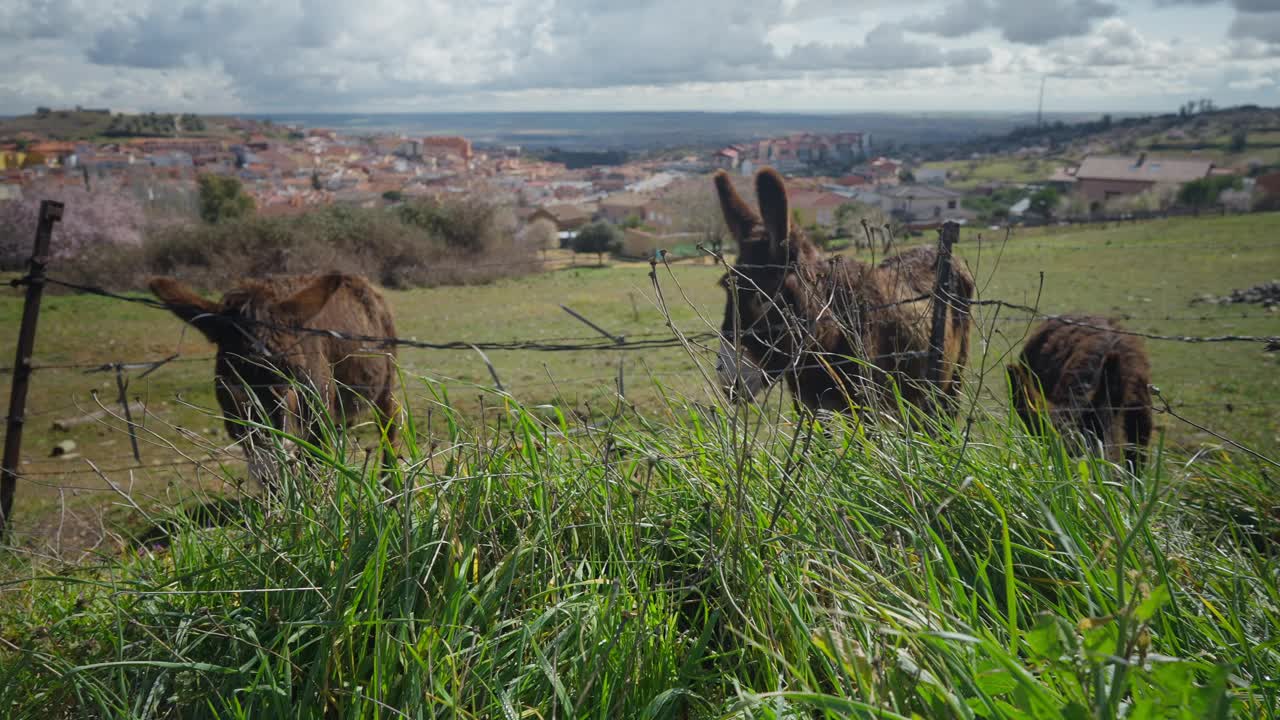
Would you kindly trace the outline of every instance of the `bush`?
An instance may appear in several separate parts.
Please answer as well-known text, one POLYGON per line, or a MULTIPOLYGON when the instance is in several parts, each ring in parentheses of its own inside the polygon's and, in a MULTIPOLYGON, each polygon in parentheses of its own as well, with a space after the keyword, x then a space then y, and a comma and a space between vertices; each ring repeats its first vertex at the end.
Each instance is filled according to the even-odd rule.
POLYGON ((1217 204, 1219 196, 1226 189, 1238 189, 1241 185, 1240 178, 1232 175, 1224 175, 1201 178, 1184 184, 1179 191, 1177 197, 1178 204, 1187 207, 1202 209, 1217 204))
POLYGON ((622 234, 617 228, 608 222, 596 221, 582 228, 575 237, 572 244, 572 249, 577 253, 597 253, 598 262, 603 263, 603 254, 615 252, 620 249, 622 242, 622 234))
POLYGON ((200 216, 206 222, 214 224, 251 215, 255 207, 254 199, 245 193, 240 180, 234 177, 207 174, 200 176, 198 183, 200 216))
POLYGON ((422 229, 434 237, 442 240, 446 246, 468 253, 480 253, 494 249, 500 244, 499 235, 503 230, 493 206, 476 199, 466 198, 445 203, 432 200, 413 202, 397 208, 398 217, 403 224, 422 229))
POLYGON ((336 205, 286 217, 255 216, 213 224, 179 223, 151 226, 142 242, 130 253, 84 253, 68 264, 79 280, 117 289, 140 288, 149 274, 176 275, 207 289, 223 289, 242 278, 339 270, 362 275, 391 288, 479 283, 536 270, 536 247, 506 228, 508 224, 501 209, 468 201, 462 210, 448 204, 432 205, 433 229, 405 222, 399 210, 367 209, 336 205))

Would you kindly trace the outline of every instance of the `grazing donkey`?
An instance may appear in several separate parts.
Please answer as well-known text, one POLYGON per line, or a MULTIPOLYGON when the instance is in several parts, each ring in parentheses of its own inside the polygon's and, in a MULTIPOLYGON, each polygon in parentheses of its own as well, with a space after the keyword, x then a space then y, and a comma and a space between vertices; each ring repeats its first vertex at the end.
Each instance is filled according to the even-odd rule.
POLYGON ((391 313, 380 293, 360 276, 333 274, 242 281, 217 302, 209 301, 172 278, 160 277, 150 281, 150 288, 178 317, 195 327, 217 346, 215 369, 216 394, 230 435, 238 442, 248 438, 245 449, 250 461, 250 476, 264 480, 264 454, 253 447, 254 433, 244 420, 291 432, 312 442, 318 440, 324 426, 315 411, 323 409, 335 422, 343 425, 365 405, 371 405, 376 420, 387 436, 386 462, 394 459, 389 448, 395 437, 395 347, 296 329, 305 328, 337 332, 347 336, 392 337, 396 335, 391 313), (292 383, 308 387, 319 396, 324 408, 313 408, 292 383))
POLYGON ((1100 444, 1109 460, 1117 460, 1121 450, 1132 471, 1140 468, 1153 431, 1153 413, 1150 389, 1150 364, 1141 338, 1116 332, 1120 326, 1108 318, 1069 315, 1043 322, 1026 341, 1018 362, 1007 366, 1014 409, 1030 431, 1044 431, 1044 418, 1078 449, 1080 437, 1094 446, 1100 444))
POLYGON ((940 382, 935 388, 926 377, 931 328, 931 301, 918 298, 933 292, 938 256, 934 248, 917 248, 889 257, 877 266, 839 257, 828 259, 791 221, 784 182, 777 172, 767 167, 755 175, 759 215, 740 198, 723 170, 714 177, 724 218, 740 249, 736 265, 721 281, 728 294, 722 329, 722 345, 716 368, 729 398, 750 399, 760 387, 784 378, 795 400, 810 410, 851 412, 856 405, 892 407, 891 380, 908 403, 931 414, 939 401, 948 414, 954 413, 961 386, 961 374, 968 357, 971 321, 969 306, 974 294, 974 279, 962 261, 953 257, 953 298, 949 303, 940 382))

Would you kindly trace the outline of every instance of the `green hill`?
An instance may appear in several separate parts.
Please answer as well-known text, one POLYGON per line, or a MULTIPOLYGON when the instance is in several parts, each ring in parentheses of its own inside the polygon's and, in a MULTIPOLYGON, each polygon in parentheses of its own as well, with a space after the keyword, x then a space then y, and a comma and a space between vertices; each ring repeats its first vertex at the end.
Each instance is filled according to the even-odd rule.
POLYGON ((12 140, 22 133, 32 133, 48 139, 65 141, 102 139, 109 137, 196 137, 225 135, 229 130, 221 120, 192 114, 178 114, 158 113, 134 114, 112 113, 106 110, 71 109, 57 110, 42 108, 35 113, 0 120, 0 141, 12 140))

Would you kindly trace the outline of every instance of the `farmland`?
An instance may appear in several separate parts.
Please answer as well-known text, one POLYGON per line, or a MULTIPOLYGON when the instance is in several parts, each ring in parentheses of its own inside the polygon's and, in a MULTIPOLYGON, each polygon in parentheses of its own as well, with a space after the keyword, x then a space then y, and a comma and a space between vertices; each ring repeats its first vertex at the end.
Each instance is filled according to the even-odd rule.
MULTIPOLYGON (((964 454, 957 435, 931 441, 866 430, 813 436, 789 423, 761 422, 754 433, 710 410, 704 379, 685 350, 577 353, 489 352, 509 397, 493 394, 491 373, 475 352, 404 350, 405 392, 418 425, 402 452, 411 461, 395 481, 421 490, 389 512, 358 448, 338 449, 292 471, 275 511, 249 501, 229 524, 206 530, 182 520, 171 547, 115 559, 111 544, 185 505, 230 492, 241 463, 221 455, 201 469, 167 464, 227 441, 214 417, 209 345, 159 310, 100 298, 59 295, 45 299, 36 365, 76 365, 180 356, 128 389, 147 401, 142 459, 155 467, 130 473, 89 472, 134 464, 117 422, 50 431, 52 420, 81 415, 115 399, 115 375, 49 368, 34 375, 24 466, 35 482, 21 484, 14 518, 29 555, 9 564, 0 658, 0 710, 87 707, 101 716, 150 713, 232 717, 268 716, 294 706, 351 717, 375 716, 383 703, 419 715, 789 717, 806 707, 839 716, 875 716, 1114 717, 1122 700, 1161 718, 1171 711, 1276 716, 1276 690, 1263 676, 1273 667, 1280 594, 1255 515, 1276 493, 1256 464, 1204 431, 1163 415, 1157 419, 1169 457, 1140 483, 1027 441, 1006 422, 1002 365, 1031 322, 1009 310, 981 309, 969 385, 980 423, 964 454), (61 564, 106 551, 105 567, 49 577, 61 564), (616 416, 619 359, 632 411, 616 416), (48 457, 63 439, 76 440, 78 459, 48 457)), ((1193 336, 1280 334, 1280 317, 1258 306, 1192 305, 1189 301, 1280 277, 1274 214, 1000 233, 967 232, 958 246, 988 299, 1120 317, 1132 331, 1193 336)), ((584 338, 592 332, 558 307, 566 304, 612 332, 634 338, 666 332, 646 263, 577 267, 487 285, 388 292, 401 336, 428 341, 584 338)), ((1278 356, 1254 344, 1149 342, 1155 382, 1180 415, 1264 453, 1280 449, 1278 356)), ((657 273, 675 327, 692 334, 718 324, 723 297, 711 264, 678 264, 657 273)), ((0 302, 3 326, 16 329, 20 299, 0 302)))

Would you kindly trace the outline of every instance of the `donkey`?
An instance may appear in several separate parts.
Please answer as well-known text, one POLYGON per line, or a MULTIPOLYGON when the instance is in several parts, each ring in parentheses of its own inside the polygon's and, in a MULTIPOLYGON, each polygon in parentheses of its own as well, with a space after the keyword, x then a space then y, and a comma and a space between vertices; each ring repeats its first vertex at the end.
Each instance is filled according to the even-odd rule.
POLYGON ((720 280, 728 295, 721 331, 722 343, 717 365, 723 389, 731 399, 748 399, 762 387, 783 377, 795 401, 811 411, 852 412, 857 405, 891 408, 894 384, 906 402, 930 414, 939 410, 954 416, 961 387, 961 375, 968 358, 971 321, 969 305, 974 295, 974 279, 962 260, 952 258, 953 293, 947 309, 941 378, 935 387, 926 376, 931 329, 931 301, 922 298, 933 291, 938 255, 934 248, 915 248, 891 257, 876 266, 840 257, 828 259, 791 221, 785 184, 777 171, 765 167, 755 177, 759 215, 740 198, 725 172, 716 173, 715 183, 725 220, 740 249, 736 265, 720 280))
POLYGON ((395 460, 390 449, 396 434, 395 345, 357 340, 348 337, 395 337, 392 315, 381 294, 363 277, 335 273, 242 281, 215 303, 170 277, 152 278, 149 289, 176 315, 202 332, 217 348, 214 389, 229 433, 236 442, 244 442, 252 478, 265 481, 265 455, 252 444, 258 436, 249 422, 291 432, 313 442, 319 440, 323 426, 317 411, 323 411, 344 426, 366 406, 371 406, 375 420, 386 435, 385 463, 395 460), (318 396, 323 407, 314 407, 295 388, 304 385, 318 396), (343 336, 306 330, 337 332, 343 336))
POLYGON ((1081 439, 1102 447, 1107 458, 1116 461, 1122 453, 1131 470, 1137 471, 1141 466, 1153 432, 1153 413, 1150 389, 1150 363, 1141 338, 1121 333, 1122 327, 1108 318, 1068 315, 1043 322, 1026 341, 1018 361, 1007 367, 1013 406, 1025 426, 1034 433, 1046 430, 1045 419, 1078 451, 1081 439))

